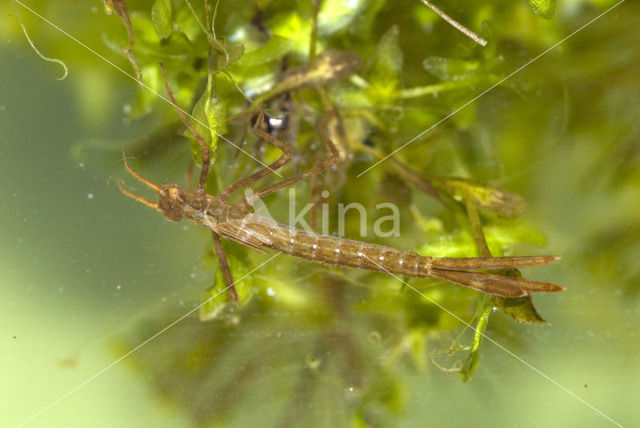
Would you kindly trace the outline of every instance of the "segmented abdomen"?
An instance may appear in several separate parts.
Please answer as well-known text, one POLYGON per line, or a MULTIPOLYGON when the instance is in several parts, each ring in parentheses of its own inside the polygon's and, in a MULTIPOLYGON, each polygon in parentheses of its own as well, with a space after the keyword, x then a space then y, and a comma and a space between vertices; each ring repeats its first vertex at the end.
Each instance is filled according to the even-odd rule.
POLYGON ((285 253, 316 262, 377 271, 387 272, 415 277, 429 277, 431 270, 431 258, 389 247, 337 237, 317 234, 293 228, 274 222, 246 222, 243 228, 245 232, 259 238, 264 246, 285 253))

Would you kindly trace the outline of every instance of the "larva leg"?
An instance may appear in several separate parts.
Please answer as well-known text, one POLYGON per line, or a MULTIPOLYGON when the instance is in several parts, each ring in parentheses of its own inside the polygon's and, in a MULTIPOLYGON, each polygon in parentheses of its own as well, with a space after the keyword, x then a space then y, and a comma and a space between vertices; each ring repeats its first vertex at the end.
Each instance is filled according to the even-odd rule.
POLYGON ((317 130, 323 141, 330 151, 330 157, 317 163, 309 169, 295 176, 261 189, 255 193, 255 197, 262 197, 274 192, 282 188, 287 187, 300 181, 308 177, 318 173, 332 166, 338 162, 339 158, 339 152, 338 148, 335 144, 329 137, 327 131, 327 121, 330 114, 335 114, 335 112, 331 112, 321 118, 317 124, 317 130))
POLYGON ((263 111, 260 111, 257 119, 252 129, 254 133, 269 143, 277 147, 282 153, 280 157, 270 165, 263 168, 251 175, 235 182, 225 188, 219 193, 219 197, 223 200, 228 200, 231 193, 238 189, 243 188, 252 183, 274 172, 288 162, 291 158, 291 152, 285 143, 275 137, 262 129, 261 126, 264 121, 265 116, 263 111))
POLYGON ((221 242, 219 235, 214 232, 212 232, 214 247, 219 263, 220 268, 227 287, 230 299, 233 303, 237 303, 238 299, 238 295, 237 292, 229 264, 227 259, 226 254, 221 242))

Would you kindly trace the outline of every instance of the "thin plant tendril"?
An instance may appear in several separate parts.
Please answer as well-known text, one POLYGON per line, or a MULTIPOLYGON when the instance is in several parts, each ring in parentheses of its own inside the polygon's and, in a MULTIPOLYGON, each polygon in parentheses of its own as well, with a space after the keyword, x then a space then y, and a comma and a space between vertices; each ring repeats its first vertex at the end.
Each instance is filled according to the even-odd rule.
POLYGON ((62 60, 55 58, 48 57, 41 53, 34 44, 30 37, 22 20, 21 19, 17 9, 13 0, 11 0, 11 3, 20 26, 22 29, 28 42, 32 48, 41 59, 45 61, 59 64, 63 67, 64 71, 63 75, 56 80, 64 80, 68 75, 68 68, 66 64, 62 60))
POLYGON ((217 40, 216 38, 215 27, 215 22, 217 15, 218 8, 220 1, 221 0, 217 0, 215 5, 213 14, 212 18, 211 27, 212 34, 214 39, 217 40))

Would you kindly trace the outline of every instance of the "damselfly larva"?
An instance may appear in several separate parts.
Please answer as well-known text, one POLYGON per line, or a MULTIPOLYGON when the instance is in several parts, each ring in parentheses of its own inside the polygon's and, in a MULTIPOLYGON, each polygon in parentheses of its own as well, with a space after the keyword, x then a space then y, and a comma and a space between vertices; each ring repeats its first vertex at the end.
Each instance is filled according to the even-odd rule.
POLYGON ((175 221, 189 219, 208 228, 215 234, 260 251, 267 248, 318 263, 363 269, 413 277, 438 278, 457 283, 484 292, 505 297, 521 297, 530 292, 555 292, 565 290, 558 285, 476 271, 480 270, 507 269, 546 264, 559 259, 553 256, 501 257, 481 258, 433 258, 390 247, 332 236, 322 235, 288 226, 250 212, 247 199, 232 204, 218 196, 184 190, 175 184, 156 185, 142 177, 130 168, 125 161, 125 166, 129 172, 146 185, 158 192, 158 202, 154 203, 130 192, 121 187, 123 193, 161 212, 168 220, 175 221))
POLYGON ((317 124, 318 132, 330 152, 330 157, 299 174, 256 191, 252 196, 243 198, 233 204, 229 199, 231 194, 272 173, 291 159, 291 152, 287 145, 262 129, 265 114, 261 110, 252 130, 255 134, 277 147, 282 153, 278 159, 249 176, 229 185, 216 196, 205 193, 204 189, 208 174, 210 157, 209 147, 179 107, 167 82, 164 68, 161 63, 161 70, 166 90, 182 121, 201 146, 202 168, 195 192, 186 191, 175 184, 156 185, 130 168, 123 153, 123 158, 127 171, 158 194, 158 203, 154 202, 128 191, 118 182, 121 192, 161 212, 168 220, 175 221, 189 219, 210 229, 221 269, 233 301, 237 301, 237 294, 227 259, 220 241, 220 236, 262 252, 267 248, 318 263, 370 270, 414 277, 437 278, 449 281, 487 293, 504 297, 521 297, 533 292, 557 292, 565 289, 559 285, 488 273, 481 271, 509 269, 547 264, 559 258, 552 256, 496 257, 470 258, 433 258, 390 247, 326 235, 322 235, 280 224, 271 219, 252 213, 249 208, 255 200, 320 172, 334 165, 340 158, 339 149, 327 135, 327 122, 336 111, 327 113, 317 124))
MULTIPOLYGON (((225 280, 229 288, 232 301, 237 299, 230 270, 220 240, 220 236, 262 252, 271 249, 313 262, 382 272, 413 277, 438 278, 491 294, 504 297, 521 297, 534 292, 556 292, 564 290, 560 285, 495 274, 481 271, 509 269, 547 264, 559 258, 552 256, 497 257, 471 258, 433 258, 390 247, 332 236, 322 235, 281 224, 271 219, 252 213, 249 209, 255 199, 297 182, 333 165, 338 159, 337 149, 324 130, 326 116, 318 124, 318 131, 332 155, 305 172, 266 187, 234 203, 228 201, 232 192, 258 180, 284 165, 291 157, 288 146, 260 128, 264 118, 261 112, 253 128, 254 133, 282 150, 282 154, 275 162, 251 175, 230 185, 214 196, 203 192, 208 169, 203 167, 196 191, 191 193, 175 184, 156 185, 130 168, 124 158, 125 167, 127 171, 158 194, 158 203, 148 200, 125 189, 118 183, 123 193, 161 212, 168 220, 175 221, 189 219, 211 230, 225 280)), ((183 118, 184 123, 198 139, 202 147, 203 165, 208 165, 209 155, 206 146, 187 120, 183 118)), ((173 97, 167 84, 167 90, 174 103, 173 97)))

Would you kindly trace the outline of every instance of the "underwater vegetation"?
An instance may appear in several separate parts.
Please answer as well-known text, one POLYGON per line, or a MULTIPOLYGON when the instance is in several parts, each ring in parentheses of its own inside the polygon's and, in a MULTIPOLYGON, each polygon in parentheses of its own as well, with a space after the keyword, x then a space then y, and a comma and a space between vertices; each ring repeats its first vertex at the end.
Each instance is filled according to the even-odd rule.
MULTIPOLYGON (((125 141, 77 142, 71 150, 72 159, 80 163, 89 151, 98 151, 120 168, 111 171, 127 194, 156 200, 117 163, 122 149, 132 169, 160 184, 164 180, 215 195, 267 165, 277 164, 283 152, 268 139, 275 138, 290 150, 290 160, 274 173, 267 171, 248 186, 252 193, 312 170, 302 181, 263 195, 251 211, 266 210, 277 222, 287 223, 293 206, 309 208, 299 219, 314 231, 406 250, 423 256, 455 258, 554 255, 563 259, 545 268, 504 269, 491 272, 516 281, 522 279, 579 287, 554 274, 581 259, 603 283, 619 279, 618 294, 636 300, 640 284, 638 219, 628 212, 640 209, 637 108, 629 109, 628 97, 638 89, 636 35, 618 32, 619 23, 602 20, 598 37, 569 38, 556 49, 548 49, 615 3, 534 1, 446 2, 436 5, 449 17, 475 33, 478 40, 468 37, 420 1, 338 0, 295 1, 105 0, 104 28, 93 36, 137 83, 123 122, 136 125, 136 136, 125 141), (586 206, 567 206, 566 187, 592 196, 586 206), (540 165, 570 171, 573 181, 553 182, 554 173, 536 173, 540 165), (588 228, 571 221, 566 213, 590 209, 588 228), (397 230, 386 229, 384 203, 395 207, 397 230), (617 39, 616 54, 605 62, 599 54, 609 50, 609 39, 617 39), (336 163, 323 170, 313 170, 333 153, 336 163), (620 208, 615 218, 602 222, 614 205, 620 208), (550 249, 547 236, 561 236, 550 249), (335 143, 335 150, 326 147, 324 136, 335 143), (538 58, 553 62, 537 68, 538 58), (349 203, 363 207, 344 210, 349 203)), ((310 263, 284 254, 273 261, 250 246, 222 240, 194 261, 213 278, 193 305, 142 316, 135 328, 113 342, 119 356, 171 324, 161 337, 136 351, 126 361, 148 379, 156 392, 200 426, 243 426, 261 421, 272 426, 317 425, 390 426, 407 411, 408 378, 456 373, 465 383, 483 369, 483 350, 520 322, 528 329, 551 329, 528 292, 516 298, 464 288, 442 279, 410 277, 310 263)), ((249 194, 238 188, 229 200, 236 203, 249 194)), ((82 63, 65 60, 70 76, 82 63)), ((38 47, 42 55, 63 57, 62 53, 38 47)), ((202 228, 202 242, 210 240, 211 232, 202 228)), ((616 20, 632 20, 630 13, 616 20)))

